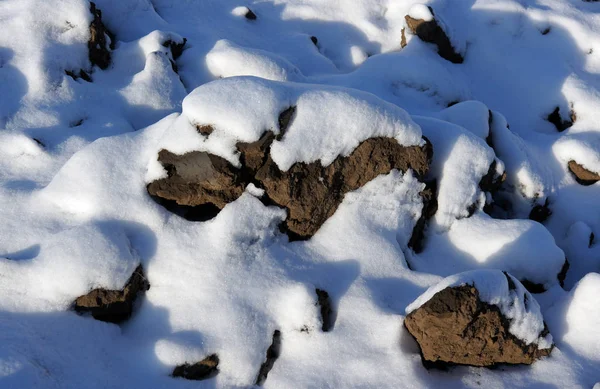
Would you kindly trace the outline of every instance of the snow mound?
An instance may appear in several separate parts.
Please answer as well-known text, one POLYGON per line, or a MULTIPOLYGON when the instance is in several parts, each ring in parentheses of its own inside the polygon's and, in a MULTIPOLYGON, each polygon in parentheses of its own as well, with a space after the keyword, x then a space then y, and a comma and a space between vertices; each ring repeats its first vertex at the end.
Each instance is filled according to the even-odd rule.
POLYGON ((491 113, 486 105, 479 101, 470 100, 457 103, 439 112, 437 116, 442 120, 461 126, 482 139, 486 140, 489 136, 490 118, 491 113))
POLYGON ((431 21, 435 18, 434 17, 431 11, 427 5, 421 4, 414 4, 410 9, 408 15, 414 19, 426 21, 426 22, 431 21))
POLYGON ((302 81, 304 77, 299 69, 283 58, 266 51, 261 50, 244 48, 233 43, 227 40, 220 40, 215 45, 213 49, 206 55, 206 63, 209 70, 215 78, 223 78, 237 76, 254 76, 269 80, 280 81, 302 81))
POLYGON ((0 270, 3 274, 0 288, 3 294, 14 296, 14 298, 2 301, 0 308, 7 311, 18 312, 39 312, 63 310, 68 309, 71 303, 78 297, 97 287, 120 289, 127 280, 128 276, 139 263, 139 259, 132 247, 125 231, 118 225, 96 223, 63 231, 31 249, 32 253, 39 252, 34 258, 21 259, 17 258, 0 258, 0 270))
POLYGON ((319 161, 326 167, 340 155, 347 156, 364 140, 374 137, 394 137, 400 145, 413 146, 422 144, 420 129, 405 111, 370 94, 348 89, 275 82, 251 77, 232 77, 203 85, 187 96, 183 102, 183 113, 166 135, 160 147, 177 154, 193 151, 207 151, 226 159, 235 166, 240 165, 235 144, 239 142, 255 142, 267 130, 284 137, 280 140, 275 140, 271 148, 271 156, 281 170, 286 171, 296 162, 309 163, 319 161), (291 107, 295 107, 295 113, 285 133, 281 135, 278 123, 279 114, 291 107), (210 125, 215 130, 207 137, 199 134, 195 126, 210 125))
POLYGON ((597 364, 600 359, 600 339, 596 336, 600 323, 600 309, 597 303, 597 297, 600 292, 600 274, 592 272, 584 276, 564 299, 560 301, 548 313, 548 323, 560 347, 570 348, 589 361, 597 364))
POLYGON ((557 277, 562 270, 565 263, 565 254, 556 244, 551 234, 541 224, 528 220, 505 220, 493 219, 484 213, 478 211, 470 218, 456 221, 447 233, 430 235, 424 251, 412 262, 416 269, 435 273, 446 277, 457 272, 479 269, 495 269, 507 271, 523 282, 527 281, 541 286, 544 291, 559 283, 557 277))
MULTIPOLYGON (((420 125, 424 135, 432 142, 434 151, 429 176, 437 181, 437 195, 438 209, 435 215, 435 225, 438 231, 445 231, 458 219, 470 216, 469 208, 480 205, 485 202, 479 183, 488 172, 492 163, 495 159, 494 151, 480 138, 467 131, 463 128, 437 119, 414 116, 415 121, 420 125)), ((500 163, 497 168, 502 169, 500 163)))
POLYGON ((437 293, 448 287, 472 285, 478 290, 480 300, 489 304, 497 306, 510 323, 509 331, 526 344, 535 343, 541 349, 552 347, 552 335, 540 336, 546 326, 539 305, 535 299, 517 279, 508 274, 499 271, 489 270, 480 270, 457 274, 446 278, 429 289, 406 308, 407 314, 417 309, 427 302, 437 293))

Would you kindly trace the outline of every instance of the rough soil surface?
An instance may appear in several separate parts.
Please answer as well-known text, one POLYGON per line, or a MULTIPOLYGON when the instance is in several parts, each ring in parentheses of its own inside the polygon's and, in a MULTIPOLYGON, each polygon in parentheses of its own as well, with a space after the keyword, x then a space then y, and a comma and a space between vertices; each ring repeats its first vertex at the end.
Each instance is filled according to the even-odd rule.
POLYGON ((264 164, 257 172, 255 178, 266 193, 271 203, 280 206, 287 207, 288 217, 285 222, 285 228, 292 239, 306 239, 311 237, 329 217, 333 215, 346 193, 358 189, 381 174, 388 174, 393 168, 404 172, 411 168, 421 177, 427 172, 429 164, 426 147, 405 147, 398 144, 396 140, 389 138, 372 138, 363 142, 347 157, 338 157, 330 166, 324 167, 318 162, 308 164, 296 163, 287 172, 281 172, 269 156, 264 164))
POLYGON ((552 113, 547 116, 547 120, 555 126, 559 132, 561 132, 569 128, 573 125, 576 120, 576 115, 574 111, 570 111, 569 116, 570 120, 563 120, 560 114, 560 108, 556 107, 552 113))
POLYGON ((600 174, 591 171, 584 168, 584 167, 573 160, 568 162, 568 166, 569 170, 573 175, 578 183, 585 186, 588 186, 600 181, 600 174))
MULTIPOLYGON (((246 186, 251 183, 266 191, 262 200, 267 204, 287 208, 288 216, 282 228, 293 240, 309 239, 336 210, 346 193, 358 189, 381 174, 388 174, 393 168, 404 172, 412 168, 418 177, 422 177, 427 173, 432 155, 431 145, 406 147, 391 138, 372 138, 363 142, 347 157, 341 156, 324 168, 320 162, 294 164, 288 171, 282 172, 268 154, 275 135, 268 130, 258 141, 251 143, 238 143, 242 168, 238 169, 222 158, 205 152, 193 152, 178 156, 166 150, 160 150, 158 159, 167 172, 168 177, 150 183, 147 188, 150 195, 159 200, 166 206, 183 216, 191 213, 199 217, 195 220, 206 220, 216 215, 226 204, 235 200, 243 193, 246 186), (190 207, 203 207, 208 210, 199 216, 190 207)), ((281 113, 279 123, 283 134, 295 112, 291 108, 281 113)))
POLYGON ((438 209, 437 192, 437 182, 435 179, 426 182, 426 188, 420 193, 423 203, 423 208, 420 217, 415 225, 410 239, 407 246, 417 253, 421 253, 423 251, 425 242, 425 230, 428 222, 436 213, 438 209))
POLYGON ((172 377, 179 377, 190 380, 202 380, 214 377, 218 372, 219 359, 217 354, 212 354, 201 361, 193 364, 186 363, 182 365, 179 365, 173 370, 172 377))
MULTIPOLYGON (((406 14, 405 18, 406 22, 412 33, 418 36, 422 41, 435 44, 438 48, 438 54, 443 58, 454 63, 462 63, 463 59, 462 55, 456 52, 444 30, 440 26, 438 22, 434 19, 431 21, 425 21, 421 19, 415 19, 406 14)), ((433 16, 435 15, 430 6, 429 8, 433 16)))
POLYGON ((97 320, 114 323, 118 323, 122 322, 130 317, 132 313, 135 301, 139 294, 143 293, 150 288, 150 284, 144 275, 142 266, 139 265, 134 272, 122 290, 109 290, 101 288, 93 290, 87 294, 79 297, 75 300, 74 307, 75 311, 79 313, 90 313, 97 320))
POLYGON ((177 60, 181 55, 183 53, 185 44, 187 43, 187 39, 183 37, 183 42, 179 43, 176 42, 172 40, 169 40, 163 43, 163 46, 169 48, 171 52, 173 60, 177 60))
POLYGON ((533 207, 529 215, 529 219, 542 223, 546 221, 552 214, 552 211, 549 206, 549 200, 547 197, 543 205, 538 204, 533 207))
POLYGON ((266 354, 266 358, 265 362, 261 365, 256 381, 256 385, 262 386, 266 380, 269 373, 273 367, 275 362, 280 355, 281 351, 281 332, 278 330, 274 330, 273 336, 272 343, 267 350, 266 354))
POLYGON ((221 209, 228 203, 238 198, 243 192, 248 182, 244 178, 241 170, 236 168, 226 160, 218 156, 204 152, 195 151, 181 155, 177 155, 165 150, 161 150, 158 155, 158 159, 167 172, 169 177, 152 182, 148 187, 150 194, 163 199, 176 201, 178 205, 195 206, 207 204, 212 204, 221 209))
POLYGON ((106 69, 111 63, 111 49, 114 48, 115 40, 114 36, 104 25, 102 21, 102 12, 96 6, 94 2, 90 2, 90 11, 93 16, 93 20, 90 25, 90 38, 88 42, 89 58, 92 65, 96 65, 102 69, 106 69), (111 40, 109 44, 107 37, 111 40))
MULTIPOLYGON (((491 194, 492 202, 486 202, 483 209, 486 213, 491 214, 494 206, 494 196, 501 188, 507 177, 506 172, 501 173, 503 174, 498 175, 496 171, 497 162, 493 161, 490 166, 488 171, 486 175, 482 177, 479 183, 479 186, 482 191, 491 194)), ((475 204, 473 206, 477 207, 475 204)))
POLYGON ((321 317, 322 321, 322 331, 327 332, 331 330, 334 323, 334 319, 332 305, 328 292, 317 288, 316 292, 318 300, 317 302, 320 308, 321 317))
POLYGON ((527 345, 509 332, 509 321, 503 316, 498 307, 482 302, 479 298, 479 293, 475 287, 468 285, 456 287, 449 287, 439 292, 429 301, 406 317, 404 325, 419 344, 425 366, 430 367, 446 367, 450 365, 493 366, 499 364, 530 364, 540 357, 549 355, 552 349, 538 349, 535 344, 527 345))
POLYGON ((251 20, 256 20, 257 18, 256 14, 250 9, 248 8, 246 13, 245 15, 246 19, 251 20))
POLYGON ((564 282, 566 278, 566 276, 570 267, 570 264, 567 258, 565 258, 565 261, 562 268, 560 272, 557 276, 557 278, 561 287, 564 287, 564 282))

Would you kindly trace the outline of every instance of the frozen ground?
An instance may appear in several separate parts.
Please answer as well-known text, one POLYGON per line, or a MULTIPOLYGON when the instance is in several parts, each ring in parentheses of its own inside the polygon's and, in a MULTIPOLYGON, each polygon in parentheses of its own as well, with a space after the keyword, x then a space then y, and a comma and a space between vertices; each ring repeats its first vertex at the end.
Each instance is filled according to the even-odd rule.
MULTIPOLYGON (((251 388, 275 330, 282 331, 282 353, 264 384, 264 388, 592 388, 600 379, 600 260, 600 184, 581 186, 566 168, 571 160, 600 173, 600 3, 576 0, 419 0, 432 7, 465 62, 456 65, 439 57, 435 47, 404 31, 408 44, 401 49, 405 15, 429 19, 428 9, 411 0, 96 0, 104 24, 116 36, 108 69, 92 68, 88 58, 91 16, 88 0, 2 0, 0 8, 0 388, 251 388), (161 146, 175 151, 208 150, 236 163, 235 140, 254 141, 263 129, 273 127, 280 110, 297 103, 298 116, 287 137, 273 145, 272 156, 282 170, 297 161, 330 163, 337 155, 347 155, 361 140, 374 135, 394 136, 401 144, 416 145, 424 134, 433 145, 434 155, 428 179, 437 181, 438 211, 428 224, 423 252, 415 253, 407 244, 424 205, 419 193, 425 186, 411 173, 391 172, 346 195, 343 204, 310 241, 292 242, 275 227, 286 215, 281 208, 264 206, 250 190, 208 222, 190 222, 171 213, 148 197, 145 184, 165 173, 155 160, 161 146), (498 268, 547 290, 533 295, 540 306, 531 325, 537 329, 541 312, 557 345, 550 356, 530 366, 503 367, 493 370, 460 366, 447 371, 425 370, 416 344, 401 325, 408 306, 430 287, 458 272, 498 268), (119 289, 141 261, 151 286, 130 320, 119 326, 76 315, 70 308, 74 299, 96 287, 119 289), (220 354, 219 375, 198 383, 169 376, 175 365, 197 361, 212 353, 220 354), (334 303, 335 323, 331 332, 322 332, 314 288, 327 289, 334 303), (508 177, 493 199, 478 185, 495 161, 495 173, 508 177), (573 110, 576 122, 561 133, 546 118, 558 107, 564 122, 573 110), (211 123, 217 129, 212 144, 186 126, 211 123), (527 219, 532 209, 547 203, 552 213, 542 224, 527 219), (179 59, 162 43, 181 42, 187 40, 179 59), (571 265, 562 288, 556 278, 567 257, 571 265), (91 82, 64 74, 81 69, 90 74, 91 82), (495 199, 490 216, 483 211, 495 199), (257 18, 247 19, 248 6, 257 18)), ((489 301, 494 299, 494 277, 475 281, 489 287, 489 301)), ((504 294, 497 304, 508 304, 504 294)))

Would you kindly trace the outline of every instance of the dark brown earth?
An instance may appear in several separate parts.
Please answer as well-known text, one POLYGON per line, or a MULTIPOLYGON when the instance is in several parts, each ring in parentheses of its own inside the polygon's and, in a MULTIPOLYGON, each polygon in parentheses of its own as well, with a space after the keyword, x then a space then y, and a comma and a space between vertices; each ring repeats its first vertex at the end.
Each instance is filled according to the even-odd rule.
MULTIPOLYGON (((419 37, 422 41, 435 44, 438 48, 438 54, 443 58, 454 63, 462 63, 463 59, 462 55, 456 52, 444 30, 440 26, 438 22, 434 19, 431 21, 425 21, 421 19, 415 19, 406 14, 405 19, 408 26, 413 33, 419 37)), ((433 9, 429 6, 430 12, 434 15, 433 9)))
POLYGON ((88 73, 82 69, 81 68, 78 72, 69 70, 65 70, 65 74, 69 75, 73 80, 77 80, 80 78, 88 82, 92 82, 92 80, 88 73))
MULTIPOLYGON (((421 350, 424 366, 443 368, 451 365, 494 366, 500 364, 530 364, 540 357, 549 355, 551 349, 538 349, 535 344, 527 345, 509 332, 509 321, 503 316, 498 307, 482 302, 479 298, 479 293, 475 287, 468 285, 456 287, 449 287, 435 294, 433 298, 405 318, 404 325, 418 343, 421 350)), ((514 289, 514 283, 507 277, 510 282, 514 289)))
POLYGON ((529 215, 529 219, 542 223, 546 221, 552 214, 552 211, 549 206, 549 200, 547 197, 543 205, 538 204, 533 207, 529 215))
MULTIPOLYGON (((435 179, 425 182, 426 186, 424 190, 420 193, 423 203, 423 208, 420 217, 414 227, 410 239, 407 246, 417 253, 421 253, 424 249, 425 231, 428 221, 434 216, 438 209, 437 194, 437 181, 435 179)), ((412 266, 407 261, 409 268, 412 266)))
POLYGON ((93 15, 93 19, 90 25, 90 38, 88 42, 89 59, 92 65, 96 65, 102 69, 106 69, 111 64, 111 53, 110 49, 114 49, 115 37, 105 26, 102 21, 102 12, 97 8, 95 2, 90 2, 90 11, 93 15), (110 39, 110 43, 106 40, 107 35, 110 39))
POLYGON ((575 112, 571 110, 569 114, 569 120, 563 120, 560 114, 560 108, 556 107, 552 113, 548 115, 546 119, 556 127, 559 132, 561 132, 569 128, 573 125, 576 120, 576 116, 575 112))
POLYGON ((257 15, 250 9, 248 7, 245 17, 250 20, 255 20, 257 19, 257 15))
POLYGON ((256 381, 256 385, 262 386, 266 380, 269 373, 273 367, 275 362, 280 355, 281 351, 281 333, 279 330, 275 330, 273 334, 272 343, 267 350, 266 354, 266 358, 265 362, 261 365, 256 381))
MULTIPOLYGON (((227 204, 238 198, 244 191, 246 186, 251 183, 266 191, 262 199, 266 204, 281 206, 289 212, 282 228, 291 239, 309 239, 336 210, 346 193, 361 187, 381 174, 388 174, 393 168, 404 172, 412 168, 418 177, 422 177, 427 173, 432 154, 431 145, 406 147, 391 138, 372 138, 363 142, 347 157, 341 156, 324 168, 320 162, 308 163, 295 163, 288 171, 282 172, 268 154, 275 135, 268 130, 258 141, 251 143, 238 143, 242 168, 238 169, 222 158, 208 153, 195 151, 179 156, 165 150, 159 151, 158 159, 167 172, 167 177, 150 183, 147 188, 149 194, 184 217, 191 213, 198 217, 194 220, 206 220, 214 216, 227 204), (207 210, 204 215, 196 215, 197 206, 207 210)), ((281 113, 279 122, 280 132, 284 133, 295 111, 291 108, 281 113)))
POLYGON ((123 289, 119 290, 95 289, 83 296, 78 297, 74 303, 74 308, 77 313, 89 313, 97 320, 114 323, 120 323, 127 319, 131 316, 136 298, 150 288, 150 284, 144 275, 142 266, 139 265, 125 285, 123 289))
POLYGON ((479 186, 482 191, 487 192, 494 193, 498 191, 506 179, 506 172, 504 172, 499 176, 496 171, 497 162, 494 160, 491 164, 486 175, 482 177, 480 181, 479 186))
POLYGON ((358 189, 381 174, 388 174, 393 168, 404 172, 411 168, 421 177, 427 172, 429 164, 426 147, 406 147, 399 145, 395 139, 387 138, 372 138, 363 142, 347 157, 338 157, 330 166, 324 167, 318 162, 308 164, 296 163, 287 172, 281 172, 269 155, 261 168, 256 172, 255 179, 265 191, 271 203, 288 209, 288 217, 285 222, 285 228, 292 239, 309 239, 329 217, 333 215, 346 193, 358 189))
POLYGON ((183 39, 182 43, 178 43, 172 40, 168 40, 162 44, 164 45, 162 46, 169 48, 171 52, 173 60, 177 60, 181 55, 183 53, 184 47, 188 39, 184 38, 183 39))
POLYGON ((179 377, 190 380, 202 380, 214 377, 218 372, 219 357, 215 354, 212 354, 201 361, 193 364, 184 363, 183 365, 179 365, 173 370, 172 377, 179 377))
POLYGON ((407 29, 403 28, 401 30, 401 43, 400 41, 401 48, 403 48, 407 46, 406 34, 405 30, 407 29))
POLYGON ((568 162, 569 172, 571 172, 578 183, 585 186, 588 186, 600 181, 600 174, 591 171, 584 168, 584 167, 573 160, 568 162))
POLYGON ((561 287, 564 287, 564 282, 566 278, 566 276, 570 267, 570 264, 567 258, 565 258, 565 261, 561 270, 557 276, 557 278, 561 287))
POLYGON ((333 312, 332 308, 332 304, 328 293, 324 290, 316 288, 316 292, 318 300, 317 303, 320 308, 321 317, 322 321, 322 331, 327 332, 331 330, 333 326, 334 322, 333 312))

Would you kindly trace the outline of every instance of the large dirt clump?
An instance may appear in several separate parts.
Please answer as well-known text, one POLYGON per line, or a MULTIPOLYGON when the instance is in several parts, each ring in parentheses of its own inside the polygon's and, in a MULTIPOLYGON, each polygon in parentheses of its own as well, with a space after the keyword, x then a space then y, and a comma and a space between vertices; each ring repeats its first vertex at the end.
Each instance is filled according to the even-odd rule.
POLYGON ((90 2, 90 11, 94 17, 89 28, 90 34, 90 38, 88 42, 89 59, 92 65, 96 65, 102 69, 106 69, 110 65, 112 57, 111 49, 114 49, 115 41, 115 37, 105 26, 102 20, 102 14, 101 10, 97 8, 95 2, 90 2))
POLYGON ((114 323, 119 323, 129 319, 133 311, 135 302, 139 295, 144 293, 151 287, 143 272, 143 268, 139 264, 122 290, 110 290, 102 288, 95 289, 87 294, 77 298, 74 303, 74 308, 77 313, 89 313, 97 320, 114 323))
POLYGON ((600 174, 596 173, 585 168, 580 164, 572 160, 568 162, 568 169, 573 175, 576 181, 580 184, 586 186, 592 185, 600 180, 600 174))
POLYGON ((497 306, 480 301, 478 289, 470 285, 454 287, 448 287, 439 292, 419 308, 407 315, 404 325, 419 344, 424 364, 429 367, 445 367, 449 365, 493 366, 500 364, 531 364, 540 357, 549 355, 551 349, 539 349, 535 343, 528 345, 509 332, 510 323, 497 306))
MULTIPOLYGON (((224 159, 206 152, 195 151, 181 155, 176 155, 166 150, 159 151, 158 159, 167 172, 167 177, 151 182, 147 187, 149 194, 166 205, 178 209, 183 216, 195 220, 208 220, 227 204, 240 197, 250 182, 264 191, 262 199, 265 204, 283 207, 289 212, 282 228, 293 239, 307 239, 314 235, 324 222, 334 213, 346 194, 361 187, 371 180, 394 169, 405 172, 411 168, 420 179, 427 173, 433 152, 429 143, 422 146, 402 146, 393 138, 376 137, 365 140, 348 156, 340 156, 327 166, 322 166, 320 162, 306 163, 297 162, 286 171, 281 171, 270 155, 270 147, 276 136, 269 130, 257 141, 250 143, 237 143, 242 168, 237 168, 224 159), (196 215, 199 208, 205 215, 196 215)), ((288 123, 286 109, 280 117, 280 126, 285 127, 288 123)))
MULTIPOLYGON (((456 51, 451 42, 447 34, 436 19, 432 8, 429 6, 429 10, 434 17, 432 20, 428 21, 421 19, 415 19, 408 15, 405 16, 405 20, 409 29, 424 42, 436 44, 438 50, 438 54, 443 58, 453 63, 462 63, 464 59, 461 54, 456 51)), ((403 41, 402 46, 406 46, 406 39, 403 35, 403 41)))

